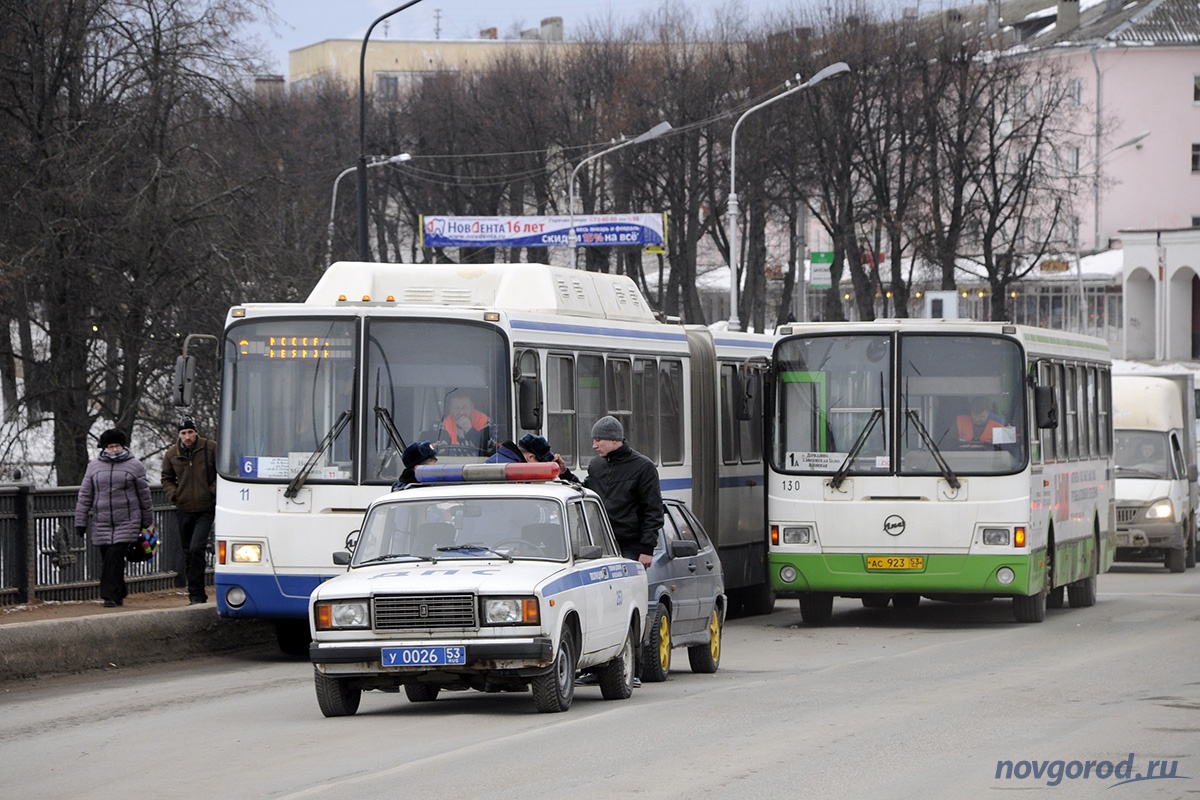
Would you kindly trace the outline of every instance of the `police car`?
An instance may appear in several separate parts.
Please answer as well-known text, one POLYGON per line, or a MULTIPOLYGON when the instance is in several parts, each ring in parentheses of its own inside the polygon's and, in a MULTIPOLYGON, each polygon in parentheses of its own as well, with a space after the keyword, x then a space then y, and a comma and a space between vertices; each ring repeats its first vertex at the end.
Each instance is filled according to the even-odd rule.
POLYGON ((442 690, 523 691, 530 687, 538 712, 564 712, 572 703, 577 672, 595 673, 604 699, 628 699, 633 689, 635 657, 647 611, 647 577, 641 564, 621 557, 599 496, 577 484, 554 480, 559 470, 555 463, 424 465, 415 470, 419 483, 387 495, 370 505, 351 551, 334 554, 336 562, 350 565, 347 572, 321 584, 310 597, 311 658, 319 707, 326 717, 355 714, 364 690, 404 691, 411 702, 433 701, 442 690))

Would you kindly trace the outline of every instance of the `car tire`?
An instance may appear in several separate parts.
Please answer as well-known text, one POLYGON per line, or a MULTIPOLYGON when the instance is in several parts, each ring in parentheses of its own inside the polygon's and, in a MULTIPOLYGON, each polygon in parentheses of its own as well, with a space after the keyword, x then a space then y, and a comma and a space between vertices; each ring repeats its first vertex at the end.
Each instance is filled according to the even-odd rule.
POLYGON ((632 624, 621 649, 617 655, 598 670, 599 683, 603 698, 607 700, 628 699, 632 694, 636 655, 636 640, 632 624))
POLYGON ((1060 609, 1064 607, 1064 595, 1063 591, 1064 587, 1059 586, 1048 589, 1046 593, 1046 607, 1049 609, 1060 609))
POLYGON ((709 638, 708 643, 688 647, 688 657, 691 668, 694 673, 712 674, 718 670, 720 659, 722 643, 722 625, 721 616, 718 609, 714 608, 711 613, 708 626, 709 638))
POLYGON ((657 606, 656 614, 651 626, 649 639, 643 657, 640 677, 644 682, 661 682, 667 680, 670 669, 672 642, 670 609, 665 603, 660 601, 657 606))
POLYGON ((574 637, 571 628, 564 628, 560 638, 559 649, 551 668, 548 672, 534 677, 531 683, 535 704, 538 711, 545 713, 563 712, 569 709, 573 699, 575 684, 576 659, 574 637))
POLYGON ((742 607, 745 614, 753 616, 766 615, 773 612, 776 599, 776 594, 767 581, 753 587, 741 591, 742 607))
POLYGON ((833 594, 826 592, 810 592, 800 596, 799 603, 802 620, 808 624, 821 624, 829 622, 832 616, 833 594))
POLYGON ((361 698, 362 690, 351 685, 349 679, 329 676, 322 673, 314 667, 314 681, 317 698, 320 709, 325 717, 351 716, 355 714, 359 707, 361 698))
POLYGON ((436 699, 441 688, 431 683, 405 683, 404 690, 409 701, 415 703, 430 702, 436 699))
POLYGON ((1165 565, 1168 570, 1173 573, 1181 573, 1185 571, 1186 558, 1185 547, 1168 550, 1165 560, 1165 565))
POLYGON ((1186 549, 1186 568, 1195 568, 1197 564, 1197 549, 1196 532, 1194 523, 1188 527, 1192 534, 1188 538, 1186 549))

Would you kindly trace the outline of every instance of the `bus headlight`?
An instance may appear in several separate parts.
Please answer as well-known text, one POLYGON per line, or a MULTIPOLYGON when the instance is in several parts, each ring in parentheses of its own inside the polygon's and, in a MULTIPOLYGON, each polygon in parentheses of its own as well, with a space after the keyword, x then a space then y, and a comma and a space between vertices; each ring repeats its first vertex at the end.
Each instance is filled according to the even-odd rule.
POLYGON ((808 526, 783 528, 782 544, 799 545, 811 544, 812 539, 812 528, 808 526))
POLYGON ((232 546, 232 563, 260 563, 262 559, 262 545, 250 543, 234 543, 232 546))
POLYGON ((996 578, 999 583, 1006 586, 1012 584, 1015 578, 1015 575, 1012 569, 1008 567, 1001 567, 996 574, 996 578))
POLYGON ((540 612, 537 597, 515 597, 513 598, 483 598, 484 624, 495 625, 540 624, 540 612))
POLYGON ((317 630, 348 629, 363 629, 369 627, 368 601, 364 600, 343 600, 339 601, 318 602, 315 606, 314 611, 317 630))
POLYGON ((1010 533, 1009 529, 1003 528, 984 528, 982 532, 983 544, 997 546, 1006 546, 1010 544, 1010 533))
POLYGON ((1146 513, 1146 519, 1168 519, 1174 517, 1173 505, 1170 500, 1163 498, 1152 503, 1146 513))
POLYGON ((797 570, 792 565, 785 565, 780 570, 779 575, 782 582, 787 583, 791 583, 795 581, 798 576, 797 570))

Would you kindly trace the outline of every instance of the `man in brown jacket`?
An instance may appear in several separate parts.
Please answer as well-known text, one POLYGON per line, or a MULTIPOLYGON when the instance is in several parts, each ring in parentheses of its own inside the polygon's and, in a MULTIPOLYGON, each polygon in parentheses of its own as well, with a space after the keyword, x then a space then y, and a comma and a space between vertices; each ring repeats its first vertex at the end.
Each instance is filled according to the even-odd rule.
POLYGON ((213 525, 215 510, 216 462, 216 440, 199 437, 193 417, 184 415, 178 425, 178 441, 164 455, 161 473, 162 488, 175 506, 184 557, 190 604, 207 602, 205 573, 206 569, 206 551, 213 525))

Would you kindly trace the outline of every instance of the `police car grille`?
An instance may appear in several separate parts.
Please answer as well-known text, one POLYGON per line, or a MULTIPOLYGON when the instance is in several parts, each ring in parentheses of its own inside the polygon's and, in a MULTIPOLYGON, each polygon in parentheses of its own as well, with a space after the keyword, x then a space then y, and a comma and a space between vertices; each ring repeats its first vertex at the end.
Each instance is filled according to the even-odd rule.
POLYGON ((425 595, 379 596, 374 598, 374 617, 376 630, 452 628, 476 627, 474 597, 468 594, 462 595, 425 595))
POLYGON ((1137 515, 1138 511, 1138 507, 1117 507, 1117 520, 1118 524, 1127 524, 1133 522, 1137 515))

